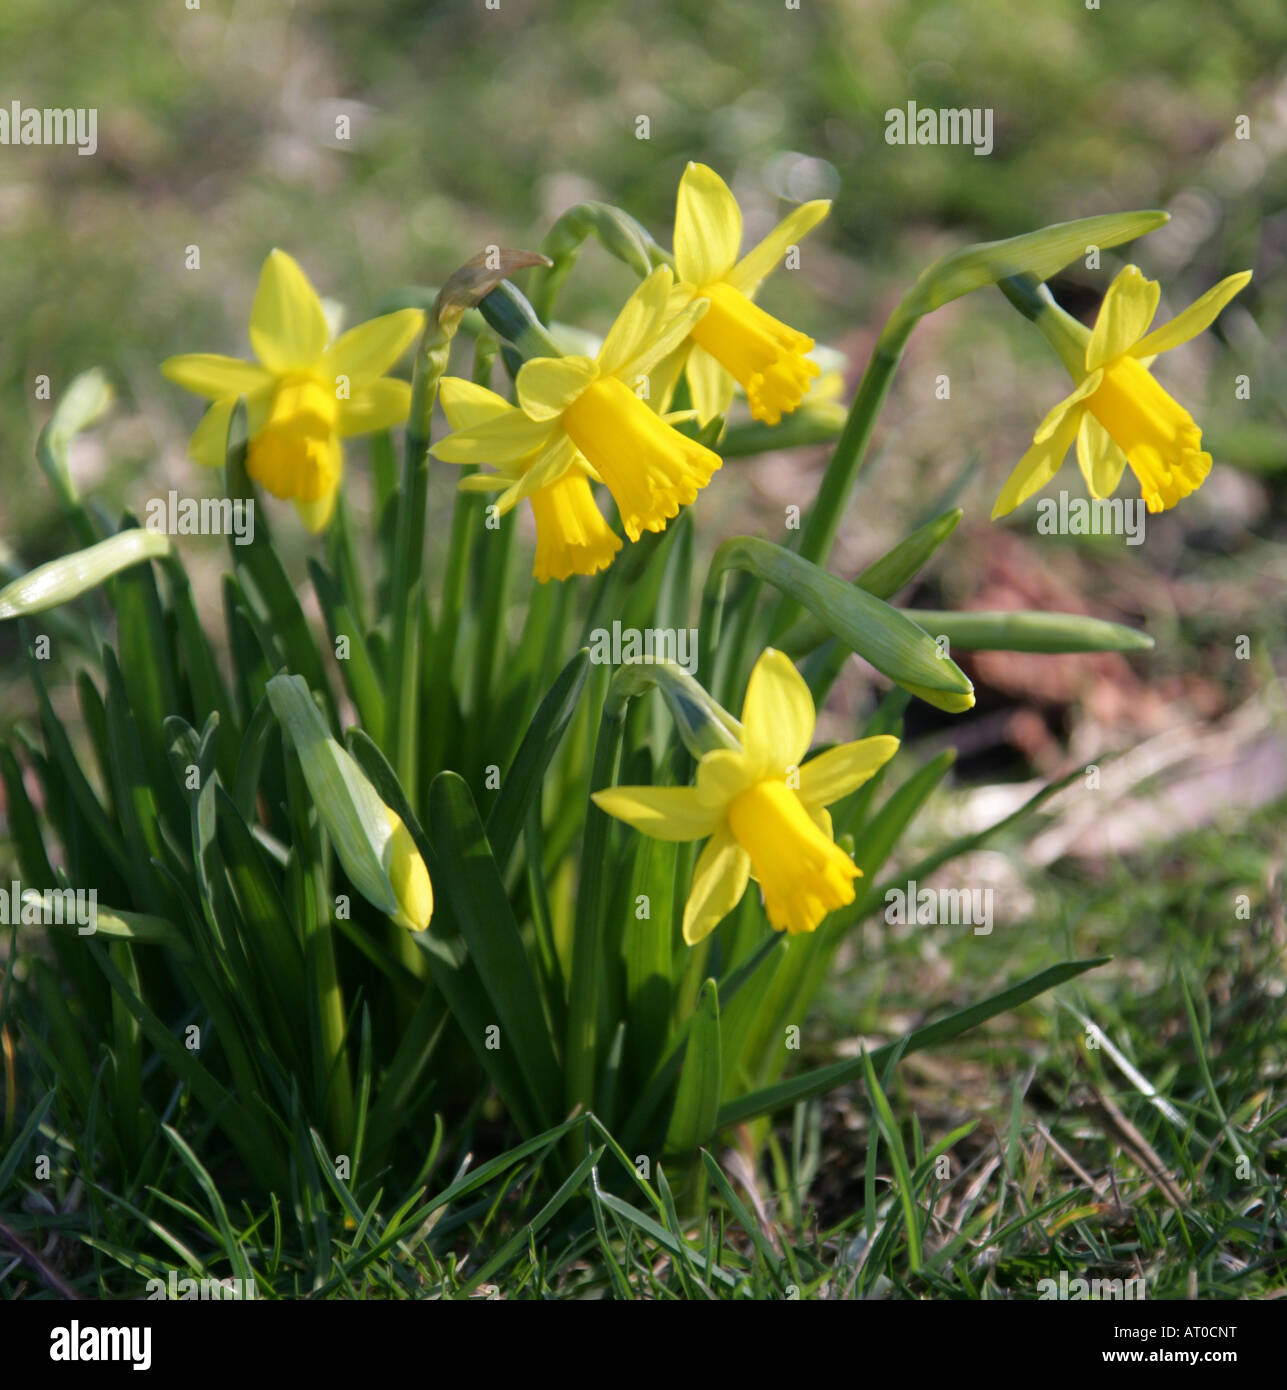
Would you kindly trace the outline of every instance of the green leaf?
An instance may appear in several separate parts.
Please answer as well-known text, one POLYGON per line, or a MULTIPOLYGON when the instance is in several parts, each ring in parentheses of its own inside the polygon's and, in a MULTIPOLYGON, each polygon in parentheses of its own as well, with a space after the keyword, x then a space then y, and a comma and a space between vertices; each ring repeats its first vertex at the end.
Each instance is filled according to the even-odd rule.
POLYGON ((270 1141, 268 1132, 237 1098, 215 1079, 206 1065, 198 1061, 136 994, 104 952, 91 941, 86 941, 109 982, 175 1076, 189 1086, 241 1154, 251 1170, 269 1187, 285 1189, 287 1180, 278 1152, 270 1141))
POLYGON ((342 641, 348 653, 341 659, 337 650, 336 659, 347 689, 357 709, 362 725, 379 744, 384 740, 386 705, 383 689, 356 615, 329 574, 310 556, 308 567, 311 580, 326 622, 333 648, 338 649, 342 641))
POLYGON ((728 570, 745 570, 788 595, 815 615, 829 631, 888 677, 934 705, 956 712, 973 705, 973 686, 951 659, 940 655, 932 638, 896 609, 776 544, 752 537, 736 537, 720 545, 711 564, 703 600, 703 636, 709 630, 711 646, 719 641, 719 595, 728 570))
POLYGON ((542 1128, 551 1123, 559 1110, 559 1067, 551 1042, 551 1030, 539 984, 512 913, 501 877, 466 783, 454 773, 445 772, 436 777, 430 789, 430 828, 440 861, 451 866, 441 877, 440 894, 458 925, 501 1028, 500 1046, 514 1051, 542 1128))
POLYGON ((74 599, 125 569, 146 560, 167 557, 172 551, 168 535, 132 527, 87 548, 37 567, 0 590, 0 620, 31 615, 74 599))
POLYGON ((329 718, 335 719, 335 708, 327 674, 294 588, 286 572, 245 466, 247 450, 245 404, 239 401, 230 423, 226 463, 226 484, 228 496, 255 506, 254 536, 249 544, 242 545, 230 530, 228 537, 229 548, 246 606, 254 618, 260 635, 271 634, 271 639, 265 641, 265 650, 278 652, 272 663, 278 666, 282 661, 324 700, 329 718))
POLYGON ((880 1066, 896 1052, 904 1055, 941 1044, 1111 959, 1103 956, 1060 963, 1025 979, 1003 991, 876 1049, 868 1059, 844 1060, 761 1089, 727 1103, 720 1111, 717 1126, 722 1129, 826 1093, 838 1086, 864 1078, 867 1066, 880 1066))
POLYGON ((691 1153, 709 1141, 714 1132, 722 1084, 719 1001, 716 980, 708 978, 702 985, 689 1035, 675 1101, 666 1137, 666 1150, 671 1153, 691 1153))
POLYGON ((902 1137, 887 1098, 878 1080, 871 1056, 864 1047, 861 1054, 865 1082, 876 1122, 889 1150, 895 1174, 895 1181, 903 1211, 908 1243, 909 1263, 913 1273, 920 1268, 922 1244, 918 1210, 911 1171, 902 1137))
MULTIPOLYGON (((1085 768, 1077 767, 1055 782, 1043 787, 1014 811, 983 830, 959 837, 935 850, 911 866, 900 876, 903 882, 926 880, 942 865, 987 843, 1006 828, 1023 820, 1059 791, 1084 775, 1085 768)), ((871 901, 885 902, 886 885, 882 885, 871 892, 871 901)))
POLYGON ((538 795, 549 764, 560 743, 583 692, 589 663, 589 652, 583 648, 576 653, 560 674, 542 701, 502 782, 499 793, 486 822, 487 836, 498 864, 505 867, 516 843, 530 806, 538 795))
MULTIPOLYGON (((528 1134, 540 1129, 514 1047, 487 1048, 487 1029, 498 1022, 496 1011, 483 985, 449 901, 444 900, 445 909, 436 910, 426 931, 411 934, 413 947, 423 951, 429 963, 431 978, 441 992, 472 1051, 494 1084, 517 1126, 528 1134)), ((437 887, 446 883, 450 871, 439 870, 440 862, 419 823, 395 774, 379 748, 360 730, 350 730, 349 739, 355 759, 372 782, 381 798, 402 818, 437 887)))
POLYGON ((1150 635, 1124 625, 1075 614, 1035 611, 989 612, 980 611, 948 612, 909 609, 905 611, 926 631, 936 637, 946 636, 951 646, 971 650, 998 650, 1037 653, 1068 653, 1109 651, 1126 652, 1148 650, 1155 645, 1150 635))

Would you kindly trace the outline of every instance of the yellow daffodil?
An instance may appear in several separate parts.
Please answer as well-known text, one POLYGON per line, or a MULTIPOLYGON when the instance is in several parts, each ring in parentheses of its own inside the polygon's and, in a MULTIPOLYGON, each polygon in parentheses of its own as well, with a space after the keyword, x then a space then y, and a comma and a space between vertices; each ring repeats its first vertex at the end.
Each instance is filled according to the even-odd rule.
POLYGON ((391 917, 395 924, 414 932, 426 929, 432 917, 434 902, 432 886, 426 865, 402 819, 386 805, 385 812, 392 835, 388 873, 398 904, 398 911, 391 917))
MULTIPOLYGON (((536 495, 566 474, 579 457, 612 494, 629 538, 636 541, 644 530, 661 531, 682 505, 689 505, 722 462, 718 455, 676 430, 641 397, 654 366, 676 348, 707 308, 706 300, 694 299, 678 314, 670 308, 672 274, 663 266, 647 278, 628 300, 595 357, 531 358, 520 368, 515 381, 519 405, 452 433, 432 448, 436 457, 451 463, 489 463, 515 477, 511 502, 536 495)), ((559 524, 590 526, 583 493, 561 495, 559 524)), ((548 497, 541 503, 552 523, 556 506, 548 497)))
MULTIPOLYGON (((623 543, 604 520, 594 498, 578 454, 567 459, 565 470, 528 495, 536 521, 537 543, 533 574, 538 581, 563 580, 574 574, 592 574, 608 566, 623 543)), ((513 408, 499 395, 480 385, 458 378, 444 378, 438 396, 451 428, 462 431, 506 415, 513 408)), ((523 478, 538 457, 539 450, 524 458, 508 461, 497 473, 467 475, 460 483, 462 491, 502 491, 495 504, 502 515, 519 501, 523 478)))
POLYGON ((736 382, 745 391, 753 417, 772 425, 796 408, 821 369, 805 355, 813 349, 815 341, 762 311, 753 301, 763 279, 782 262, 784 254, 828 214, 830 201, 816 200, 800 205, 740 260, 743 216, 731 191, 719 175, 703 164, 689 163, 678 189, 674 243, 678 304, 700 297, 710 300, 710 309, 693 327, 689 344, 672 368, 686 368, 693 403, 702 422, 727 412, 736 382))
POLYGON ((1094 326, 1082 348, 1065 333, 1061 353, 1075 383, 1074 391, 1050 411, 1034 435, 1034 443, 1013 471, 993 509, 994 519, 1010 512, 1052 478, 1075 440, 1078 462, 1092 498, 1106 498, 1114 492, 1128 463, 1136 476, 1148 510, 1155 513, 1172 507, 1199 487, 1211 468, 1211 456, 1201 450, 1201 431, 1189 413, 1165 391, 1148 370, 1156 356, 1194 338, 1207 328, 1230 300, 1251 280, 1251 271, 1228 276, 1163 327, 1148 332, 1159 302, 1159 286, 1130 264, 1115 277, 1106 294, 1094 326))
POLYGON ((273 250, 264 263, 250 316, 249 335, 257 363, 213 354, 188 354, 169 358, 160 368, 169 380, 213 402, 191 439, 189 449, 197 463, 222 466, 231 416, 239 396, 246 399, 249 440, 247 473, 275 496, 293 501, 309 530, 320 531, 329 523, 342 473, 342 438, 394 426, 408 418, 410 385, 384 377, 422 328, 423 312, 411 308, 382 316, 349 330, 332 343, 321 301, 299 265, 283 251, 273 250))
POLYGON ((751 675, 742 712, 740 749, 719 748, 700 757, 695 787, 618 787, 594 793, 599 808, 653 838, 680 842, 710 837, 698 860, 683 920, 684 940, 691 945, 702 939, 739 903, 751 876, 759 882, 771 925, 794 934, 814 931, 828 912, 854 901, 853 880, 862 872, 835 842, 827 806, 850 793, 871 777, 897 751, 898 739, 884 736, 842 744, 799 766, 812 740, 817 718, 808 686, 785 655, 770 648, 761 655, 751 675))

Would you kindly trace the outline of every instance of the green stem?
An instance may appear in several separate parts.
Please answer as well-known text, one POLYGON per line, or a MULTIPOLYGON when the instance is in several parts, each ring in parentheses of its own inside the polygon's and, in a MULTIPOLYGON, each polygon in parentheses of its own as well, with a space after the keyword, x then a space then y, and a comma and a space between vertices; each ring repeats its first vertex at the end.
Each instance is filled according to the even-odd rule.
MULTIPOLYGON (((890 316, 879 336, 802 533, 798 553, 816 564, 824 563, 833 544, 851 492, 865 458, 874 427, 906 345, 918 319, 900 304, 890 316)), ((770 639, 779 636, 799 615, 798 605, 784 597, 777 605, 770 627, 770 639)))

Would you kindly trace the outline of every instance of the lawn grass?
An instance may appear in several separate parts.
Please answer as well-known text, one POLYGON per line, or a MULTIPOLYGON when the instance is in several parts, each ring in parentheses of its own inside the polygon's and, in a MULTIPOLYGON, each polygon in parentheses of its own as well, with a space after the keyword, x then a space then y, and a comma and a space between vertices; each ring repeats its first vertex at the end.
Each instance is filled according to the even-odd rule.
MULTIPOLYGON (((1147 1299, 1280 1297, 1287 1285, 1285 1030, 1282 807, 1256 818, 1235 846, 1211 831, 1092 875, 1065 870, 1029 875, 1034 910, 983 937, 961 928, 917 928, 836 974, 825 1013, 805 1045, 809 1062, 857 1050, 837 1021, 860 1018, 867 1047, 925 1016, 925 962, 942 952, 963 995, 1063 953, 1111 953, 1111 963, 940 1051, 908 1057, 868 1088, 852 1086, 777 1117, 764 1170, 752 1173, 732 1132, 695 1174, 654 1169, 646 1181, 592 1116, 515 1147, 491 1100, 455 1132, 426 1131, 423 1171, 404 1189, 373 1173, 354 1192, 313 1134, 298 1133, 289 1190, 256 1199, 228 1154, 186 1142, 180 1092, 158 1141, 167 1153, 161 1179, 140 1192, 98 1179, 93 1134, 53 1133, 34 1106, 24 1132, 9 1136, 0 1181, 5 1243, 26 1248, 0 1266, 5 1297, 146 1297, 149 1280, 253 1279, 255 1298, 1038 1298, 1041 1279, 1144 1279, 1147 1299), (569 1129, 586 1156, 569 1175, 554 1160, 569 1129), (51 1181, 33 1181, 35 1155, 51 1156, 51 1181), (1250 917, 1237 915, 1238 894, 1250 896, 1250 917)), ((50 1081, 36 1045, 19 1051, 18 1096, 37 1094, 50 1081)))

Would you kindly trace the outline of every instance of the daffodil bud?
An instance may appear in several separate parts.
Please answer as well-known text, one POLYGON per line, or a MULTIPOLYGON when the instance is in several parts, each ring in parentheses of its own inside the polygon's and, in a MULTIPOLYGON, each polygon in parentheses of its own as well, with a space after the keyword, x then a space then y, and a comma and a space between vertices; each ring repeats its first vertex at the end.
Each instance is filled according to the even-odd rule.
POLYGON ((923 272, 901 302, 899 314, 912 321, 967 293, 1013 276, 1029 275, 1042 282, 1085 254, 1088 247, 1109 248, 1133 240, 1165 224, 1170 217, 1163 211, 1139 211, 1096 216, 1047 226, 1034 232, 1007 239, 967 246, 937 261, 923 272))
POLYGON ((143 560, 167 557, 173 549, 167 534, 133 527, 97 544, 37 567, 0 590, 0 620, 30 615, 72 600, 124 569, 143 560))
POLYGON ((948 713, 962 713, 972 708, 976 704, 972 684, 968 691, 963 692, 933 689, 900 681, 899 685, 927 703, 948 713))
POLYGON ((314 805, 348 877, 366 899, 400 925, 418 931, 428 925, 433 907, 432 888, 427 870, 403 821, 385 804, 353 757, 331 736, 304 681, 298 676, 278 675, 268 682, 267 691, 275 715, 294 747, 314 805))
POLYGON ((385 813, 392 835, 389 848, 388 873, 398 904, 398 911, 391 915, 396 924, 413 931, 423 931, 431 920, 434 903, 432 884, 426 867, 405 824, 394 811, 386 806, 385 813))

